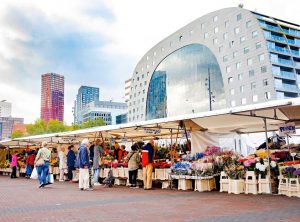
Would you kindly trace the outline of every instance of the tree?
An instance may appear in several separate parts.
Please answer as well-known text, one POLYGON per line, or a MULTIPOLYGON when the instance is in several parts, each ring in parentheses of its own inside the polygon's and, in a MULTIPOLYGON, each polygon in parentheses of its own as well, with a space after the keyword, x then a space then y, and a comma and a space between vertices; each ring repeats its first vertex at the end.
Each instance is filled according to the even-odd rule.
POLYGON ((24 134, 21 130, 17 130, 11 134, 11 139, 23 137, 24 135, 24 134))
POLYGON ((62 121, 50 119, 47 125, 47 133, 63 132, 67 130, 67 127, 62 121))
POLYGON ((104 120, 102 118, 98 118, 94 120, 89 120, 85 122, 83 122, 80 128, 84 129, 85 128, 89 128, 93 127, 106 125, 104 120))
POLYGON ((41 119, 36 119, 38 120, 35 120, 34 124, 31 124, 27 125, 27 131, 29 135, 36 135, 43 134, 47 132, 47 126, 45 121, 41 119))

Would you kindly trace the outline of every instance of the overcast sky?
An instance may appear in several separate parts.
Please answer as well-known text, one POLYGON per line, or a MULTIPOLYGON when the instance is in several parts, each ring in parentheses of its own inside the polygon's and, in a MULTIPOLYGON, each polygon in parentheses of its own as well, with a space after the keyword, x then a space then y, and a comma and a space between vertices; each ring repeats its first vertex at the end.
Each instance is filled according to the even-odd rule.
POLYGON ((244 3, 244 8, 300 24, 299 8, 300 1, 296 0, 279 1, 275 0, 149 0, 37 0, 21 1, 17 0, 1 0, 0 9, 0 100, 5 99, 13 104, 13 116, 24 117, 27 124, 40 117, 40 96, 41 74, 49 72, 59 73, 65 76, 65 121, 69 124, 73 121, 72 108, 78 88, 82 85, 87 85, 99 87, 101 100, 124 101, 124 81, 131 77, 133 71, 140 58, 152 47, 164 38, 194 20, 210 12, 227 7, 235 7, 240 3, 244 3))

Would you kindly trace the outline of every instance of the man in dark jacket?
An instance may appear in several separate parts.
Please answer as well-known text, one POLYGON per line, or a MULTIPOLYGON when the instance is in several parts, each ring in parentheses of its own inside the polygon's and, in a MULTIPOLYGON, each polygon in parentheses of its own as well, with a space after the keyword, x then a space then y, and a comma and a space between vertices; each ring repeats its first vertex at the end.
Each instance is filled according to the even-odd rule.
POLYGON ((88 149, 90 144, 88 139, 83 139, 83 140, 80 147, 79 148, 76 160, 76 167, 79 168, 79 189, 82 190, 93 190, 89 188, 89 174, 90 162, 89 151, 88 149))
POLYGON ((68 150, 67 159, 68 175, 68 180, 72 180, 73 175, 72 172, 74 169, 75 171, 75 161, 76 157, 74 151, 72 149, 75 147, 72 145, 71 144, 68 148, 69 152, 68 150))
POLYGON ((145 190, 149 190, 152 189, 152 173, 153 167, 154 151, 154 140, 152 139, 143 147, 142 154, 142 158, 143 176, 144 188, 145 190))

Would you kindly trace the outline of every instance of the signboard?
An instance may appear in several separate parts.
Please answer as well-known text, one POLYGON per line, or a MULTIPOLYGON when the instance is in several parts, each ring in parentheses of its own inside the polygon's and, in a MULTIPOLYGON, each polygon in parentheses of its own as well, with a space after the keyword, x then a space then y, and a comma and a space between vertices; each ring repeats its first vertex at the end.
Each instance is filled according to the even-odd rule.
POLYGON ((283 124, 279 125, 279 136, 284 136, 293 134, 297 134, 296 133, 295 123, 294 122, 290 122, 286 124, 283 124))
POLYGON ((123 143, 127 142, 127 138, 126 137, 122 137, 124 138, 121 138, 121 142, 123 143))
POLYGON ((159 129, 155 129, 145 128, 144 131, 148 134, 160 134, 161 132, 161 130, 159 129))

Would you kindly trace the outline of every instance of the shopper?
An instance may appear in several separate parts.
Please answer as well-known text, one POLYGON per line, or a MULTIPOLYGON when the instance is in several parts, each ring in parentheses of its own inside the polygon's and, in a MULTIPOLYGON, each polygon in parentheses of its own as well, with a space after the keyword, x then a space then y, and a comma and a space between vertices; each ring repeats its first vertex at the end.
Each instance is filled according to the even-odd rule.
POLYGON ((18 153, 16 150, 15 152, 12 156, 11 163, 12 172, 11 175, 12 180, 14 178, 17 178, 16 174, 17 172, 18 159, 17 155, 18 153))
POLYGON ((145 190, 149 190, 152 189, 152 173, 153 167, 152 162, 153 164, 154 150, 154 140, 152 139, 143 147, 142 154, 142 158, 143 176, 144 188, 145 190))
POLYGON ((76 161, 77 168, 79 168, 79 189, 82 190, 91 190, 93 189, 89 188, 89 172, 90 164, 89 157, 89 153, 88 149, 90 144, 88 139, 83 139, 80 147, 79 148, 77 156, 76 161))
POLYGON ((10 150, 8 150, 8 153, 6 155, 6 163, 9 164, 11 163, 12 159, 12 155, 10 154, 10 150))
POLYGON ((95 141, 94 152, 93 165, 94 175, 93 182, 95 186, 99 186, 100 184, 98 180, 99 180, 100 167, 100 163, 99 163, 104 154, 103 143, 104 142, 100 139, 98 139, 95 141))
POLYGON ((68 175, 68 179, 70 182, 73 178, 73 170, 75 170, 75 161, 76 157, 74 151, 73 152, 74 145, 70 145, 68 148, 69 152, 68 150, 67 159, 68 175))
POLYGON ((58 156, 59 160, 59 168, 60 174, 59 181, 62 182, 64 181, 64 172, 66 168, 66 161, 65 148, 66 147, 62 146, 60 151, 59 152, 58 156))
POLYGON ((139 167, 140 161, 140 157, 138 152, 138 148, 136 144, 134 144, 131 146, 131 150, 124 161, 128 162, 129 180, 129 182, 132 188, 138 188, 136 180, 137 180, 138 169, 139 167))
POLYGON ((26 163, 27 164, 26 169, 26 177, 29 178, 30 178, 30 176, 34 167, 35 153, 33 150, 30 150, 28 154, 27 160, 26 163))
POLYGON ((37 166, 37 170, 39 182, 40 184, 39 188, 41 188, 49 184, 47 181, 48 176, 49 172, 49 161, 51 157, 51 153, 47 146, 48 146, 47 142, 45 141, 43 142, 42 143, 42 148, 40 149, 39 150, 35 159, 35 166, 37 166))
POLYGON ((114 154, 113 154, 116 160, 119 160, 119 155, 120 147, 118 143, 116 142, 114 146, 114 154))

